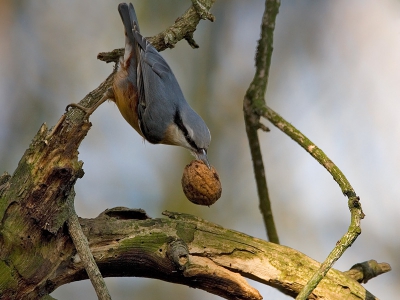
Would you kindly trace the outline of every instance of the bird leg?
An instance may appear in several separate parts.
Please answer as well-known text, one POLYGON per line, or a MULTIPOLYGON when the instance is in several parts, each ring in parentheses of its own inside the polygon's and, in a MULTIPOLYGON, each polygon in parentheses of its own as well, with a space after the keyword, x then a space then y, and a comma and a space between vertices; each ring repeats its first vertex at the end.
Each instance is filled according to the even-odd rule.
POLYGON ((66 111, 67 113, 70 107, 77 108, 85 112, 84 120, 88 120, 89 116, 103 103, 107 100, 109 99, 113 99, 114 98, 114 94, 112 88, 109 88, 103 95, 103 96, 96 104, 91 107, 85 107, 79 104, 73 103, 70 104, 66 106, 66 111))

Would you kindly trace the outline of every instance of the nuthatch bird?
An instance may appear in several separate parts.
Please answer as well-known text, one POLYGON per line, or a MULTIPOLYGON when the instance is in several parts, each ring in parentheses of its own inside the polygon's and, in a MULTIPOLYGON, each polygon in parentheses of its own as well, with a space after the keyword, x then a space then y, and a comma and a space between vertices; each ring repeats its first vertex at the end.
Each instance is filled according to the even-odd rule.
POLYGON ((189 149, 196 158, 201 160, 210 168, 206 153, 211 140, 209 129, 203 120, 190 106, 185 99, 175 76, 167 63, 155 48, 141 35, 135 11, 132 4, 120 3, 118 8, 125 30, 125 54, 120 59, 116 73, 114 77, 112 86, 92 108, 86 108, 77 104, 71 104, 66 107, 76 107, 86 112, 85 119, 89 117, 99 105, 107 100, 111 100, 115 102, 125 120, 146 140, 153 144, 160 144, 177 145, 189 149))

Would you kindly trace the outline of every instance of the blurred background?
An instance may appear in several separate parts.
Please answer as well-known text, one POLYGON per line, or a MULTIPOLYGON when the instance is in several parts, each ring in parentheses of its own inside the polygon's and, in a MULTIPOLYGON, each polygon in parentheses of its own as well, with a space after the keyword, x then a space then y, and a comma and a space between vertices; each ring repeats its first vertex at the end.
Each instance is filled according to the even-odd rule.
MULTIPOLYGON (((277 21, 274 39, 274 50, 266 101, 271 107, 299 129, 323 150, 345 174, 360 197, 366 217, 362 222, 362 233, 353 245, 335 265, 338 270, 346 270, 356 263, 371 259, 390 263, 394 270, 370 281, 364 287, 381 299, 396 299, 400 292, 399 222, 400 202, 400 162, 399 158, 400 124, 397 117, 400 110, 400 2, 388 0, 304 1, 283 1, 277 21)), ((254 58, 264 6, 264 1, 228 1, 218 0, 211 11, 216 17, 216 22, 202 21, 193 36, 201 48, 194 50, 183 40, 175 48, 162 53, 172 68, 188 101, 208 124, 213 136, 208 158, 219 172, 223 188, 222 198, 210 208, 197 206, 189 202, 183 194, 180 183, 183 167, 193 159, 186 150, 175 147, 144 143, 137 133, 126 123, 113 103, 104 103, 90 118, 93 126, 80 148, 80 158, 84 163, 85 176, 76 184, 76 210, 81 217, 95 217, 107 208, 122 206, 145 209, 151 217, 160 217, 163 210, 191 213, 221 225, 266 240, 266 234, 259 209, 251 161, 242 113, 242 103, 245 92, 254 75, 254 58)), ((123 29, 117 9, 118 1, 95 0, 79 1, 29 1, 1 0, 0 5, 0 172, 13 173, 19 160, 43 122, 52 127, 63 113, 67 104, 79 101, 102 82, 112 70, 112 65, 95 60, 97 53, 123 47, 124 43, 123 29)), ((340 237, 346 232, 350 219, 346 198, 332 178, 316 161, 289 138, 265 121, 272 131, 260 135, 273 209, 281 243, 296 249, 319 261, 323 261, 340 237)), ((107 284, 114 299, 164 299, 167 293, 177 299, 220 299, 205 292, 154 280, 138 278, 107 278, 107 284)), ((190 1, 133 1, 144 36, 151 36, 165 29, 191 5, 190 1)), ((96 299, 96 295, 88 280, 61 287, 52 294, 56 299, 96 299)), ((290 298, 266 286, 253 282, 265 299, 286 299, 290 298)))

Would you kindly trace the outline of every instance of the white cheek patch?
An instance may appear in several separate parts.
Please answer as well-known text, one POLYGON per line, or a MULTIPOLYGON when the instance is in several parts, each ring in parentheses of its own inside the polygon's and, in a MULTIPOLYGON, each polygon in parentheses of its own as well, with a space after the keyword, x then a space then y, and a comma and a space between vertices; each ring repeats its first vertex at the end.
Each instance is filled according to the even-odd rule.
POLYGON ((171 126, 170 126, 168 134, 169 136, 169 143, 172 143, 170 144, 181 146, 190 150, 191 150, 192 147, 190 145, 187 141, 181 130, 174 124, 171 126))

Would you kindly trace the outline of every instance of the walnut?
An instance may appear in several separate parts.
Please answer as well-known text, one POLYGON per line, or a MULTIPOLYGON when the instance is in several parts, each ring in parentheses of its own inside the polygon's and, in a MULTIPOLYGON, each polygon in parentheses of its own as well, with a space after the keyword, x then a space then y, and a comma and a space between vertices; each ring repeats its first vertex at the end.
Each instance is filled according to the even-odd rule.
POLYGON ((182 185, 183 191, 188 199, 193 203, 201 205, 205 205, 209 206, 213 204, 220 198, 222 190, 221 183, 217 172, 214 167, 209 168, 205 165, 203 161, 198 160, 194 160, 185 167, 182 178, 182 185))

